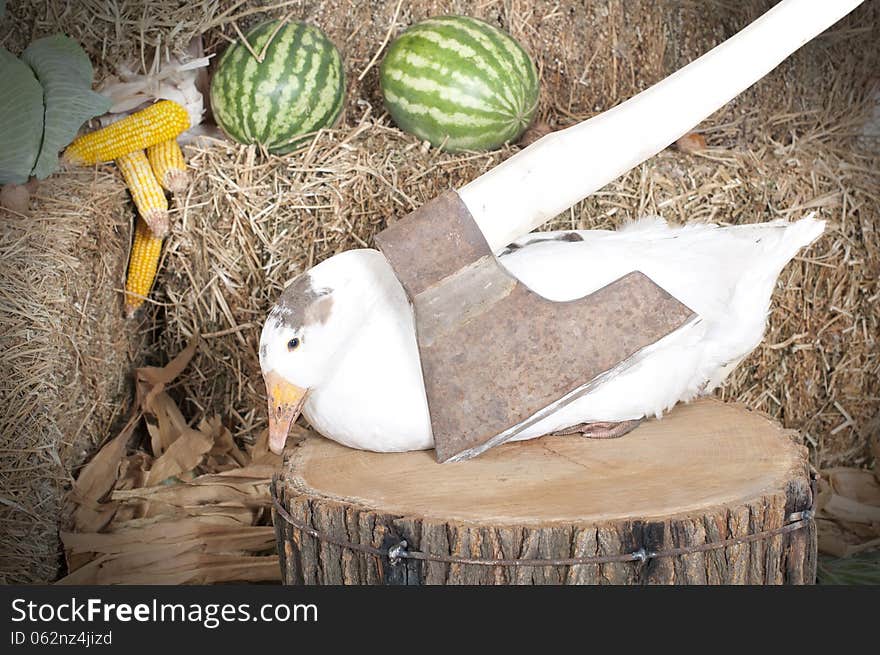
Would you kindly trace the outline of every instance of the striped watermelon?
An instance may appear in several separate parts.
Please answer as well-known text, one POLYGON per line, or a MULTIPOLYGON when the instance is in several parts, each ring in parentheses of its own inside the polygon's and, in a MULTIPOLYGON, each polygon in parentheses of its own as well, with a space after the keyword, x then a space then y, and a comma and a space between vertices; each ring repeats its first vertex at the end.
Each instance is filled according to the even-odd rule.
POLYGON ((494 149, 519 137, 533 119, 539 96, 539 84, 535 65, 520 45, 508 34, 480 20, 462 16, 441 16, 417 23, 398 37, 389 48, 380 68, 380 82, 385 103, 393 119, 400 128, 449 151, 494 149))
POLYGON ((316 27, 302 23, 288 23, 279 28, 277 20, 256 26, 245 35, 254 53, 260 54, 266 47, 264 59, 261 64, 241 42, 231 45, 222 56, 211 81, 210 96, 215 120, 228 136, 241 143, 259 143, 275 154, 288 153, 302 143, 303 136, 332 125, 339 116, 344 101, 345 87, 344 72, 340 54, 331 41, 316 27))

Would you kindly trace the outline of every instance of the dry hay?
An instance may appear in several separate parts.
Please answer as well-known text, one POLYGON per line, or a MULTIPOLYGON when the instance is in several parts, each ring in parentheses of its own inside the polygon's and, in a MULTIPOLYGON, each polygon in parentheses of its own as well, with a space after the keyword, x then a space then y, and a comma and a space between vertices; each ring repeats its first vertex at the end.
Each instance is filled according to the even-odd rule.
POLYGON ((124 329, 118 291, 122 285, 130 224, 124 193, 114 177, 104 172, 82 171, 51 178, 37 188, 29 217, 0 209, 0 327, 4 341, 0 356, 0 432, 3 436, 3 464, 0 470, 0 525, 0 574, 5 582, 26 582, 53 579, 57 574, 57 517, 60 511, 58 495, 70 482, 75 467, 81 464, 108 432, 115 418, 125 416, 128 393, 124 381, 139 339, 124 329))
POLYGON ((874 461, 872 470, 847 467, 834 467, 821 471, 817 500, 818 548, 825 556, 820 559, 818 565, 818 581, 824 584, 877 584, 880 579, 880 429, 872 435, 870 446, 874 461))
POLYGON ((143 367, 136 370, 138 407, 129 421, 83 468, 68 498, 71 521, 62 534, 68 573, 60 584, 205 584, 244 581, 278 581, 280 577, 274 530, 269 519, 269 482, 281 459, 267 450, 267 438, 249 449, 241 450, 217 416, 206 418, 191 428, 166 390, 185 369, 199 343, 195 339, 164 368, 143 367), (150 439, 139 448, 129 448, 143 415, 150 439))
MULTIPOLYGON (((874 471, 845 467, 837 467, 823 470, 817 502, 817 519, 819 527, 819 550, 842 559, 880 548, 880 469, 875 460, 874 471)), ((880 450, 876 450, 875 457, 880 456, 880 450)))
MULTIPOLYGON (((205 141, 186 150, 195 180, 186 196, 174 200, 174 229, 164 248, 162 269, 146 313, 123 329, 146 336, 158 364, 183 349, 197 331, 204 338, 197 354, 171 393, 192 426, 218 415, 241 445, 254 445, 265 428, 265 397, 257 363, 257 343, 263 316, 286 282, 310 265, 345 249, 370 246, 374 232, 442 191, 465 183, 517 150, 454 156, 431 150, 395 129, 381 110, 375 61, 380 43, 412 22, 428 15, 457 12, 480 16, 510 31, 536 57, 543 80, 538 122, 551 130, 564 127, 620 102, 711 47, 766 9, 771 0, 731 3, 573 2, 502 0, 481 3, 429 0, 405 3, 394 21, 397 3, 329 0, 267 3, 270 15, 307 19, 321 26, 340 48, 347 65, 349 100, 340 126, 298 152, 282 159, 220 141, 205 141)), ((868 438, 880 430, 880 314, 880 256, 875 225, 880 208, 876 127, 872 139, 864 123, 877 106, 880 8, 869 3, 826 35, 803 48, 766 79, 700 126, 711 148, 699 155, 668 150, 553 221, 556 227, 613 228, 646 213, 657 212, 673 222, 698 221, 741 223, 798 217, 813 209, 830 223, 827 235, 784 270, 775 294, 766 339, 719 393, 781 419, 787 427, 800 429, 812 447, 816 466, 865 465, 870 461, 868 438)), ((84 43, 102 77, 126 60, 153 66, 152 45, 164 53, 184 50, 192 35, 201 34, 208 52, 217 52, 238 33, 264 17, 257 2, 222 0, 204 3, 47 0, 41 3, 11 3, 9 16, 0 25, 1 42, 15 52, 32 36, 62 29, 84 43)), ((95 195, 121 201, 122 184, 103 166, 96 176, 113 188, 95 195)), ((106 253, 124 267, 125 229, 106 253)), ((60 199, 79 177, 62 174, 53 179, 60 199)), ((38 439, 41 454, 61 441, 61 432, 38 439)), ((94 443, 106 433, 87 435, 94 443)), ((22 532, 9 542, 21 544, 22 532)))

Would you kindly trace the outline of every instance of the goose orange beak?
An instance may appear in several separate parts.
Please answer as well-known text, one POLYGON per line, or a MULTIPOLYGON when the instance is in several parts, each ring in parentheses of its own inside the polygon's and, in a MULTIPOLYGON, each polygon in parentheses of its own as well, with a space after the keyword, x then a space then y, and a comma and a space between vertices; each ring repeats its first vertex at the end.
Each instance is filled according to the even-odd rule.
POLYGON ((269 417, 269 449, 274 453, 279 455, 283 452, 290 428, 301 412, 309 390, 301 388, 289 382, 272 370, 264 376, 267 389, 269 417))

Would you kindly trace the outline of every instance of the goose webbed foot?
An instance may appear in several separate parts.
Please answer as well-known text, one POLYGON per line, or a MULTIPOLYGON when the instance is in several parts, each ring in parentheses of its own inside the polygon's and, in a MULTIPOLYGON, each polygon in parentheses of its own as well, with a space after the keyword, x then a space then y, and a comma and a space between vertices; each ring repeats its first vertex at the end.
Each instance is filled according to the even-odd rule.
POLYGON ((584 437, 594 439, 605 439, 618 438, 628 433, 637 427, 644 419, 639 419, 617 422, 603 422, 583 423, 551 433, 555 436, 579 434, 584 437))

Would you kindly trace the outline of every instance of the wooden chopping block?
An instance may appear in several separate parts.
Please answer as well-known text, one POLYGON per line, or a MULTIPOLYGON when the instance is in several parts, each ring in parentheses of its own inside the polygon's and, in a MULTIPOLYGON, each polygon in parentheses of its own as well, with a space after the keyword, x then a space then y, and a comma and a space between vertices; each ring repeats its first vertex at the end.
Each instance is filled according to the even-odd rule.
POLYGON ((350 449, 312 434, 294 448, 274 481, 275 523, 284 583, 297 584, 811 584, 816 578, 816 528, 810 511, 813 499, 806 449, 791 439, 794 435, 766 417, 737 405, 707 399, 677 407, 661 420, 650 420, 620 439, 592 440, 575 435, 555 436, 505 444, 473 460, 438 465, 430 451, 380 454, 350 449), (404 551, 414 555, 393 562, 384 553, 405 541, 404 551))

